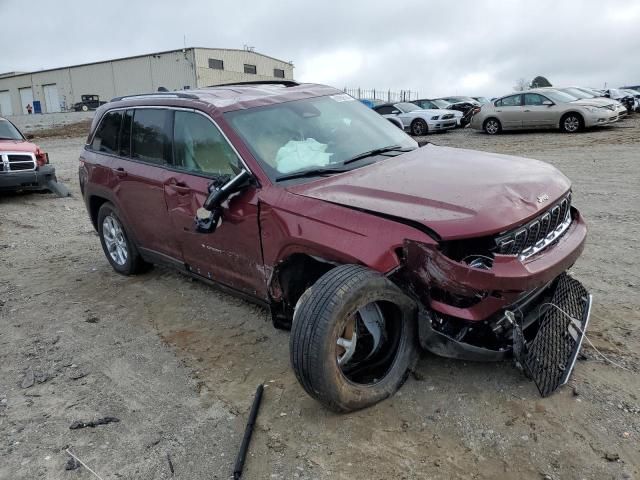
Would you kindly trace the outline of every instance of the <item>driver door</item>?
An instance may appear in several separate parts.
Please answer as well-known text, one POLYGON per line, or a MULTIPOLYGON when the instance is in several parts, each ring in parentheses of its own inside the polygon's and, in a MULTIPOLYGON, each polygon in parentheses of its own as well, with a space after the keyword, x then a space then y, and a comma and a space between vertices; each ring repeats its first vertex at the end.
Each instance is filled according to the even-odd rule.
POLYGON ((266 280, 264 274, 258 223, 257 189, 252 185, 232 196, 224 203, 221 223, 213 233, 200 233, 195 230, 194 218, 197 210, 202 206, 208 195, 208 188, 212 181, 233 177, 242 167, 242 163, 219 129, 208 116, 194 111, 174 111, 174 144, 173 167, 164 184, 165 197, 173 230, 180 243, 185 264, 192 273, 250 295, 266 299, 266 280))

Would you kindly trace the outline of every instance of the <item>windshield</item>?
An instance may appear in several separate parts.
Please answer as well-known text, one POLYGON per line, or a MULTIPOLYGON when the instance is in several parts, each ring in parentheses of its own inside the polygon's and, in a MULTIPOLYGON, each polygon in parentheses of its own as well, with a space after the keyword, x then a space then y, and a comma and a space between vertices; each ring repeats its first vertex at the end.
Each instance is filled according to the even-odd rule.
POLYGON ((442 109, 445 109, 449 107, 450 103, 444 100, 438 99, 434 99, 436 100, 432 100, 432 102, 442 109))
POLYGON ((25 140, 21 134, 14 125, 10 122, 4 119, 0 119, 0 139, 17 140, 25 140))
POLYGON ((595 96, 588 93, 580 90, 576 88, 565 88, 560 90, 561 91, 568 94, 573 96, 579 99, 586 99, 595 98, 595 96))
POLYGON ((557 103, 566 103, 574 101, 578 98, 576 97, 558 90, 545 90, 543 94, 548 97, 552 100, 557 103))
POLYGON ((224 114, 229 123, 245 142, 272 181, 295 172, 313 171, 340 167, 346 169, 356 168, 371 161, 358 161, 344 165, 347 161, 366 152, 391 147, 402 149, 417 149, 417 143, 389 121, 346 94, 338 94, 294 101, 268 106, 228 112, 224 114))
POLYGON ((400 102, 402 103, 398 103, 394 104, 394 106, 404 112, 409 112, 417 110, 421 110, 422 109, 418 106, 412 103, 404 102, 400 102))
POLYGON ((483 104, 485 104, 489 103, 489 100, 485 97, 474 97, 474 99, 483 104))

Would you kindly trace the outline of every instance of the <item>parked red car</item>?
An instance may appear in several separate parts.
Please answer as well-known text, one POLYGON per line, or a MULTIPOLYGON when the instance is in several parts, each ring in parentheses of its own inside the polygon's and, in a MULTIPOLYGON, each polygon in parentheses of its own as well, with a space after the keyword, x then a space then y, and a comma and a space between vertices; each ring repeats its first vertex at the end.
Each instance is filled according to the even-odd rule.
POLYGON ((29 142, 32 137, 25 137, 12 122, 0 116, 0 191, 33 190, 46 190, 50 188, 50 183, 56 181, 55 168, 49 164, 48 154, 41 150, 36 144, 29 142))
POLYGON ((291 328, 290 357, 297 378, 308 393, 334 411, 348 411, 366 407, 393 394, 400 387, 417 358, 419 345, 440 355, 477 360, 500 360, 513 356, 546 396, 568 380, 590 315, 591 297, 581 284, 565 273, 582 252, 586 236, 585 222, 571 203, 570 181, 554 167, 535 160, 430 145, 420 148, 409 136, 348 95, 327 86, 284 82, 229 85, 190 91, 132 96, 115 99, 97 111, 79 166, 80 183, 90 218, 99 235, 107 258, 117 272, 128 275, 140 272, 153 263, 168 265, 270 308, 275 327, 291 328))

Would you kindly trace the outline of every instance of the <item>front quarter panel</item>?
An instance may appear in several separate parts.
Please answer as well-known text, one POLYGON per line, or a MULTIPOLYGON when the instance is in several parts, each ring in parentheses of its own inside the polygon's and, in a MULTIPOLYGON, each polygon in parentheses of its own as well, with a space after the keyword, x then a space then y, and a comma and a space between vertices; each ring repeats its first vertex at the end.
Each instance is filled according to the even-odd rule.
POLYGON ((382 273, 387 273, 400 265, 398 254, 402 249, 405 240, 409 239, 435 245, 435 241, 424 232, 405 224, 362 211, 291 193, 282 188, 270 187, 264 189, 260 194, 260 223, 265 267, 272 270, 280 262, 295 253, 302 253, 336 263, 353 263, 365 265, 382 273))

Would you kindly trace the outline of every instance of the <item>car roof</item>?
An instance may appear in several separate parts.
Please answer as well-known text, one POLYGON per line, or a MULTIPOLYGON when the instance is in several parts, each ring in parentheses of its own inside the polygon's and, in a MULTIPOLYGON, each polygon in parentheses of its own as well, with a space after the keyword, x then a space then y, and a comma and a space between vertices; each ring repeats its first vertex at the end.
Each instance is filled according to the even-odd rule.
POLYGON ((291 81, 266 81, 262 82, 243 82, 170 92, 158 92, 118 97, 113 99, 100 109, 109 109, 117 107, 144 105, 187 106, 192 102, 205 103, 214 109, 225 111, 237 110, 258 106, 281 103, 306 98, 310 98, 329 95, 346 94, 340 90, 328 86, 308 83, 299 83, 291 81))

